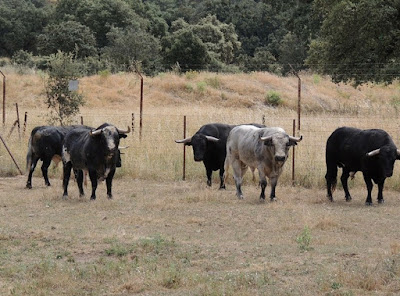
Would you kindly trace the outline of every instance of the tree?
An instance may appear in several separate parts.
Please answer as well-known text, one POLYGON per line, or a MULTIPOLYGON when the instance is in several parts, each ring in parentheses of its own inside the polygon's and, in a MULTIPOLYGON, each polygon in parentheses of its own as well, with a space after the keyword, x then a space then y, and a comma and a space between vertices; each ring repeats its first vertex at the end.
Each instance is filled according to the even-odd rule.
POLYGON ((75 115, 79 112, 79 108, 84 104, 83 96, 76 91, 69 90, 69 82, 72 80, 77 80, 79 71, 78 65, 74 60, 72 53, 67 54, 60 51, 58 53, 50 57, 49 66, 49 77, 46 86, 46 98, 45 103, 50 110, 49 123, 53 124, 57 121, 61 125, 65 125, 71 121, 71 117, 75 115))
POLYGON ((198 36, 197 37, 191 28, 187 27, 176 31, 162 39, 165 63, 171 66, 178 62, 182 70, 186 71, 191 70, 196 70, 205 69, 211 59, 206 46, 198 36))
POLYGON ((104 57, 112 61, 115 66, 120 70, 128 70, 133 61, 140 61, 142 65, 143 69, 146 74, 153 74, 155 70, 159 70, 161 57, 159 53, 160 53, 161 48, 159 40, 150 34, 134 27, 130 27, 125 29, 116 28, 112 28, 110 32, 107 34, 108 44, 110 44, 103 49, 103 57, 104 57))
POLYGON ((96 47, 96 41, 94 35, 89 28, 76 21, 64 21, 58 24, 53 24, 49 25, 44 28, 44 33, 38 36, 38 52, 44 55, 48 55, 56 53, 61 50, 65 53, 74 53, 78 58, 82 58, 96 55, 97 52, 96 47))
MULTIPOLYGON (((323 11, 318 11, 325 16, 321 29, 320 37, 312 41, 306 62, 313 69, 323 74, 331 75, 333 82, 352 82, 357 85, 371 81, 389 83, 400 76, 400 1, 360 0, 343 0, 330 3, 330 11, 327 11, 327 7, 323 7, 323 11)), ((320 7, 314 7, 317 12, 320 7)))
POLYGON ((0 6, 0 56, 12 56, 16 50, 24 50, 34 52, 36 49, 36 34, 41 31, 44 24, 46 24, 48 16, 48 10, 41 6, 39 0, 36 7, 32 1, 16 0, 2 0, 0 6))

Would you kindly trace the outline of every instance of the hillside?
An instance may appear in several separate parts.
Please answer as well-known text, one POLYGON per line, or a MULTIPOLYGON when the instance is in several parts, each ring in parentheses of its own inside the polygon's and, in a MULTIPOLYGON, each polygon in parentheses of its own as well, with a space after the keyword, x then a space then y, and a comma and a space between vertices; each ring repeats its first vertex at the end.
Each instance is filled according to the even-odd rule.
MULTIPOLYGON (((144 77, 144 110, 149 113, 149 107, 152 113, 162 112, 170 107, 175 114, 188 113, 193 106, 212 108, 224 108, 258 110, 268 113, 274 113, 280 110, 297 112, 298 94, 298 77, 282 77, 263 72, 256 72, 248 74, 223 74, 204 72, 189 72, 185 74, 164 73, 154 77, 144 77), (271 90, 280 96, 281 101, 277 107, 268 106, 266 97, 271 90)), ((301 109, 304 114, 326 113, 354 115, 358 114, 381 113, 386 114, 397 110, 400 105, 400 82, 388 86, 372 84, 355 88, 347 84, 334 84, 326 77, 304 73, 301 76, 301 109)), ((105 74, 85 77, 80 80, 79 91, 84 94, 86 103, 82 111, 106 107, 115 110, 131 110, 135 112, 139 109, 140 87, 140 78, 133 73, 113 75, 105 74)), ((6 102, 7 112, 14 111, 14 106, 17 102, 21 108, 31 110, 38 109, 43 113, 45 93, 45 79, 43 73, 32 73, 18 74, 14 69, 8 68, 2 71, 6 74, 7 87, 6 102)), ((201 112, 202 108, 198 108, 195 113, 201 112)))

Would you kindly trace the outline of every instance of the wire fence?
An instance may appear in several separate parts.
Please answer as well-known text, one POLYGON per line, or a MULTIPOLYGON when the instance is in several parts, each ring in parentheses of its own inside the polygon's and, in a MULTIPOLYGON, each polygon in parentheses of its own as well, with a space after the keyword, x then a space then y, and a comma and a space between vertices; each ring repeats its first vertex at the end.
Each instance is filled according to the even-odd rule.
MULTIPOLYGON (((74 119, 74 124, 80 124, 82 119, 85 125, 96 127, 105 122, 111 123, 122 129, 129 126, 132 130, 128 138, 121 140, 121 146, 129 146, 122 158, 123 166, 119 171, 119 175, 135 178, 146 178, 162 180, 182 180, 183 154, 183 146, 173 141, 184 137, 184 114, 156 113, 143 113, 143 122, 142 139, 139 138, 139 114, 134 112, 102 110, 103 111, 89 111, 83 112, 74 119)), ((394 113, 388 116, 374 115, 367 115, 347 116, 327 114, 304 115, 301 119, 301 131, 295 130, 296 135, 303 135, 303 140, 295 147, 295 158, 294 169, 295 183, 307 187, 323 187, 325 183, 325 147, 327 138, 337 128, 343 126, 356 127, 362 129, 377 128, 386 130, 392 137, 396 145, 400 148, 400 122, 398 116, 394 113)), ((289 111, 264 114, 256 109, 248 112, 230 110, 206 113, 194 110, 191 114, 186 114, 186 135, 191 136, 203 125, 207 123, 218 122, 230 124, 262 123, 268 126, 278 126, 284 128, 288 134, 293 135, 293 120, 297 120, 297 113, 289 111)), ((36 125, 46 125, 43 115, 39 111, 35 112, 31 111, 28 115, 25 134, 18 133, 17 128, 5 139, 18 164, 23 168, 26 156, 28 139, 31 131, 36 125)), ((188 148, 186 159, 186 179, 205 180, 205 170, 202 164, 194 162, 191 148, 188 148)), ((0 175, 11 175, 19 174, 7 155, 4 147, 0 147, 0 175)), ((279 183, 292 184, 292 153, 291 151, 279 183)), ((387 183, 388 187, 400 189, 400 168, 395 168, 395 174, 387 183)), ((7 135, 12 127, 10 122, 3 127, 3 135, 7 135)), ((363 184, 362 178, 358 178, 353 184, 363 184)), ((214 174, 214 184, 218 174, 214 174)))

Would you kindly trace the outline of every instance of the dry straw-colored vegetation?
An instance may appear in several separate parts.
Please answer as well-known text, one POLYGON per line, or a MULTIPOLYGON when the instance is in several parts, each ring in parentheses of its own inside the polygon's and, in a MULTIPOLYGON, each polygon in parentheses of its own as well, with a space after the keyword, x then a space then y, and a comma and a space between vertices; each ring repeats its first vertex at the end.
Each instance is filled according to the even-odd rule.
MULTIPOLYGON (((135 130, 121 145, 129 146, 122 158, 123 166, 116 175, 113 201, 106 200, 104 183, 98 188, 98 200, 89 203, 88 198, 79 199, 75 183, 71 183, 71 198, 65 201, 61 199, 61 167, 51 169, 52 188, 45 188, 39 166, 36 170, 32 190, 25 189, 26 176, 20 176, 4 147, 0 148, 0 295, 331 295, 394 295, 400 291, 400 195, 400 169, 396 163, 394 176, 388 180, 384 194, 387 203, 380 206, 364 207, 366 192, 360 173, 351 183, 352 203, 346 203, 340 187, 334 194, 335 203, 327 203, 324 187, 324 150, 327 137, 337 127, 346 125, 364 128, 383 128, 391 134, 400 148, 400 132, 398 124, 398 109, 400 105, 400 85, 367 85, 356 89, 349 85, 337 85, 318 75, 302 74, 302 107, 301 130, 304 139, 295 149, 295 186, 292 188, 290 156, 277 189, 278 203, 258 202, 259 190, 248 175, 243 189, 246 199, 238 202, 231 182, 225 192, 217 190, 218 177, 214 172, 214 187, 207 188, 203 164, 193 162, 192 150, 187 148, 186 181, 182 181, 182 147, 173 141, 183 136, 183 116, 187 115, 187 135, 194 133, 202 124, 210 122, 240 123, 265 121, 269 126, 282 126, 292 134, 293 119, 297 119, 297 77, 282 78, 267 73, 223 74, 192 72, 180 75, 168 73, 144 79, 144 110, 142 140, 139 139, 139 98, 140 80, 133 74, 104 74, 80 79, 80 91, 85 95, 86 103, 81 112, 85 124, 95 126, 107 121, 123 128, 131 124, 133 112, 135 116, 135 130), (268 106, 266 97, 269 91, 278 92, 281 100, 278 107, 268 106)), ((44 74, 1 69, 7 76, 7 123, 0 131, 20 167, 24 170, 28 136, 33 126, 46 124, 44 100, 44 74), (16 129, 7 137, 16 118, 15 103, 19 106, 21 125, 24 112, 29 112, 26 132, 19 135, 16 129)))

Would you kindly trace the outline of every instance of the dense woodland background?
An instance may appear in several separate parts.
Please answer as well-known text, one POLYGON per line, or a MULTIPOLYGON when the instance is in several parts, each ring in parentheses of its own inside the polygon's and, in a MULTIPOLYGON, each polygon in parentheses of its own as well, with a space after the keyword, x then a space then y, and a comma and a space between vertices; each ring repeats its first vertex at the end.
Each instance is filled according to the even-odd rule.
POLYGON ((358 0, 289 0, 285 1, 257 0, 86 0, 1 0, 0 5, 0 46, 1 66, 10 63, 45 69, 51 56, 59 51, 70 53, 80 62, 82 75, 91 75, 105 70, 113 72, 128 71, 133 63, 138 63, 144 73, 152 75, 173 69, 178 71, 199 70, 230 72, 266 71, 285 76, 291 72, 308 69, 330 75, 335 82, 351 82, 357 85, 366 82, 391 82, 400 76, 400 1, 358 0))

